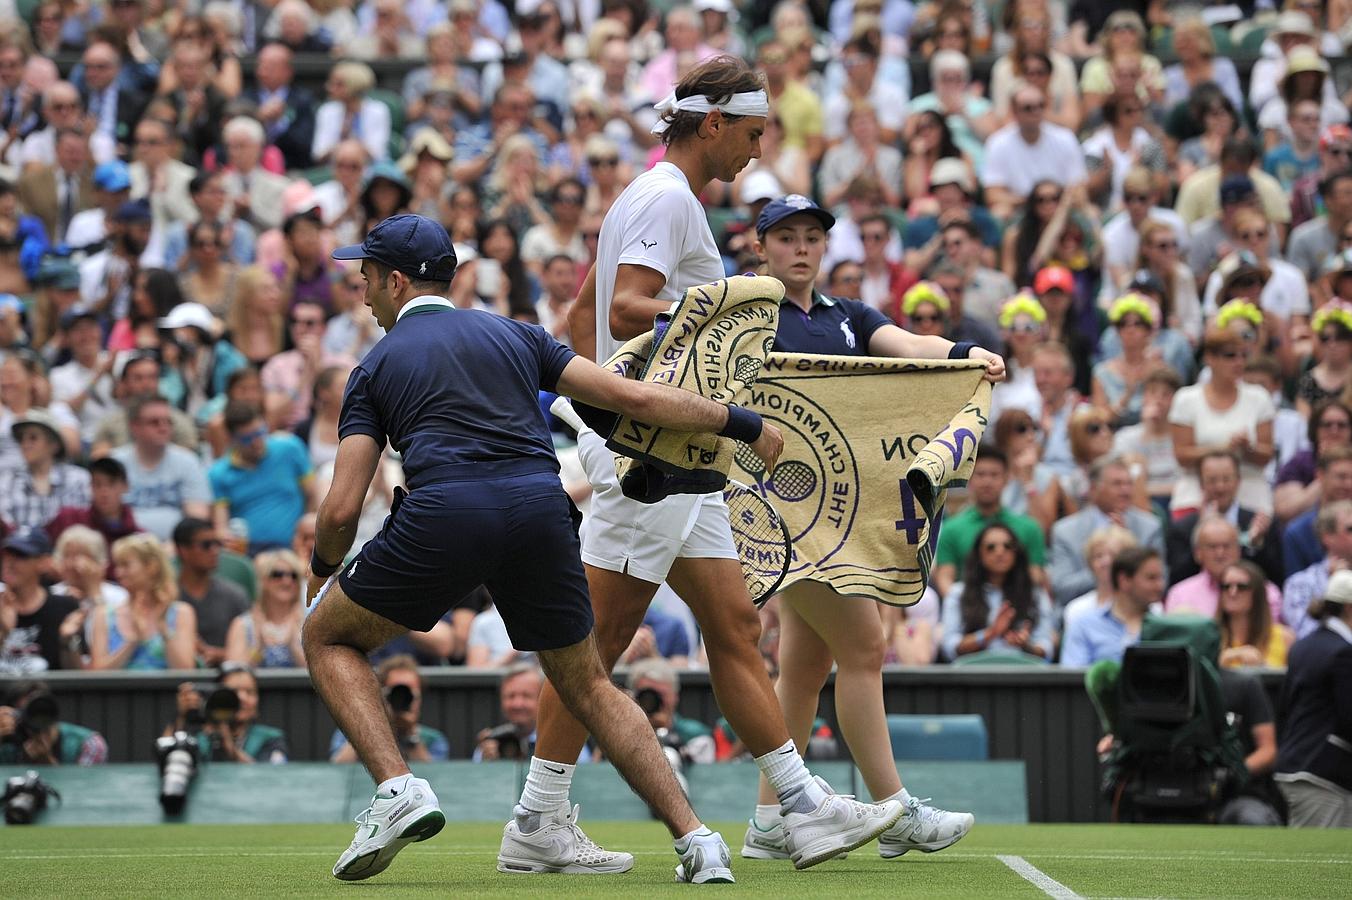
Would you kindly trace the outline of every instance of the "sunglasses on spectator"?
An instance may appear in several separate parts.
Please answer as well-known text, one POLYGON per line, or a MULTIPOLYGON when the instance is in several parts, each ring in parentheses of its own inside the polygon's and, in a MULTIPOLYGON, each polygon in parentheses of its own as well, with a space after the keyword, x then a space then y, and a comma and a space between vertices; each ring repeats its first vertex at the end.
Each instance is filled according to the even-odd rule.
POLYGON ((862 284, 862 276, 856 275, 842 275, 834 279, 838 282, 844 284, 862 284))
MULTIPOLYGON (((941 323, 945 320, 942 314, 920 314, 910 316, 911 321, 922 324, 931 323, 941 323)), ((862 283, 862 277, 858 280, 862 283)))
POLYGON ((1137 328, 1148 329, 1150 326, 1144 321, 1137 317, 1125 317, 1116 323, 1115 327, 1120 330, 1131 328, 1137 328))
POLYGON ((1056 193, 1054 194, 1045 194, 1035 195, 1035 203, 1040 204, 1058 203, 1061 199, 1061 193, 1056 193))
POLYGON ((46 105, 46 108, 55 111, 75 110, 80 108, 80 103, 74 101, 69 102, 53 102, 46 105))
POLYGON ((1352 147, 1332 146, 1325 148, 1325 152, 1331 155, 1347 158, 1348 157, 1352 157, 1352 147))
POLYGON ((1029 433, 1037 433, 1041 431, 1040 426, 1034 423, 1028 422, 1018 424, 1014 428, 1014 432, 1021 435, 1029 433))
POLYGON ((1044 110, 1046 106, 1045 102, 1040 102, 1036 103, 1029 103, 1019 104, 1018 108, 1021 111, 1027 113, 1039 112, 1044 110))
POLYGON ((324 321, 322 317, 293 317, 289 320, 293 326, 309 328, 320 327, 324 326, 324 321))
POLYGON ((1162 252, 1166 251, 1177 250, 1179 245, 1176 241, 1161 241, 1159 242, 1152 242, 1151 247, 1156 250, 1162 252))
POLYGON ((1126 193, 1124 196, 1124 202, 1129 204, 1134 203, 1147 203, 1150 201, 1150 197, 1146 194, 1134 193, 1126 193))
POLYGON ((1325 332, 1319 333, 1318 337, 1321 342, 1333 342, 1337 341, 1348 342, 1352 342, 1352 332, 1341 330, 1325 332))
POLYGON ((588 157, 588 165, 593 168, 610 167, 618 166, 619 160, 617 156, 610 157, 588 157))
POLYGON ((1007 541, 991 541, 983 543, 982 548, 983 552, 991 552, 999 550, 1013 550, 1012 543, 1007 541))
POLYGON ((223 541, 214 538, 195 541, 193 545, 199 549, 209 551, 219 549, 223 546, 223 541))
POLYGON ((1099 422, 1090 422, 1085 427, 1086 434, 1091 435, 1097 435, 1103 431, 1108 427, 1104 424, 1099 422))
POLYGON ((299 574, 293 570, 283 569, 274 569, 269 572, 269 578, 278 580, 283 579, 295 581, 299 580, 299 574))
POLYGON ((1259 240, 1266 238, 1267 234, 1265 230, 1257 230, 1253 231, 1249 231, 1239 232, 1237 236, 1242 240, 1246 241, 1259 240))
POLYGON ((569 205, 581 205, 584 200, 582 195, 569 193, 571 194, 562 194, 557 197, 555 202, 560 204, 569 205))
POLYGON ((1023 73, 1026 78, 1033 77, 1046 77, 1050 75, 1050 70, 1041 66, 1025 68, 1023 73))
POLYGON ((1039 333, 1042 329, 1041 324, 1034 321, 1025 321, 1013 323, 1008 329, 1011 333, 1032 334, 1039 333))
POLYGON ((268 431, 264 425, 251 431, 238 433, 233 436, 234 442, 238 444, 245 444, 267 437, 268 431))
POLYGON ((1221 593, 1240 592, 1251 590, 1251 584, 1247 581, 1226 581, 1221 584, 1221 593))

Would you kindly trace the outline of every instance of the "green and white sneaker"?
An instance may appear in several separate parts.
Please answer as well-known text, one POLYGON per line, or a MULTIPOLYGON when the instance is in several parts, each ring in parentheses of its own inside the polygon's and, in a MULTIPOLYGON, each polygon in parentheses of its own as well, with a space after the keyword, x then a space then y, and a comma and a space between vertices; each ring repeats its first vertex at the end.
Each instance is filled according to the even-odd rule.
POLYGON ((675 881, 681 883, 699 884, 716 883, 736 883, 730 868, 730 852, 721 834, 703 829, 705 833, 692 836, 684 850, 677 841, 675 848, 681 860, 675 871, 675 881))
POLYGON ((951 812, 926 805, 929 801, 911 797, 907 803, 905 813, 899 821, 879 837, 879 853, 882 858, 889 859, 901 856, 913 849, 926 853, 942 850, 956 843, 972 829, 975 820, 973 814, 951 812))
POLYGON ((384 871, 406 844, 427 840, 436 835, 445 825, 445 816, 439 808, 437 799, 426 780, 409 776, 398 790, 378 791, 369 807, 356 818, 357 826, 356 834, 350 846, 340 857, 333 869, 333 877, 348 881, 363 880, 384 871))
MULTIPOLYGON (((759 820, 760 813, 749 820, 742 850, 740 854, 743 858, 761 860, 781 860, 790 858, 782 817, 776 813, 770 820, 769 824, 762 826, 759 820)), ((848 859, 848 852, 843 852, 836 855, 834 859, 848 859)))

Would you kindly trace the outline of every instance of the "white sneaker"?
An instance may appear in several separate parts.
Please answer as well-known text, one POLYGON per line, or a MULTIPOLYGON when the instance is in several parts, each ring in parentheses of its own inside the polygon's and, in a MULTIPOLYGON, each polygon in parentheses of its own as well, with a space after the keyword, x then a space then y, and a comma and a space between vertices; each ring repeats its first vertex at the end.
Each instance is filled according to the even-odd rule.
POLYGON ((371 804, 356 820, 358 827, 353 841, 333 868, 333 875, 338 879, 352 881, 369 878, 385 870, 405 845, 434 837, 444 826, 446 821, 428 781, 410 776, 397 794, 385 798, 378 792, 371 804))
POLYGON ((510 874, 549 873, 576 874, 616 874, 628 872, 635 861, 630 853, 608 851, 598 846, 576 824, 581 806, 573 806, 570 814, 565 803, 555 813, 542 813, 540 827, 531 833, 521 832, 514 817, 505 827, 497 861, 497 871, 510 874))
MULTIPOLYGON (((755 815, 749 821, 741 854, 742 858, 762 860, 778 860, 790 858, 782 817, 776 814, 770 825, 762 827, 755 815)), ((843 859, 848 858, 848 852, 842 852, 834 858, 843 859)))
POLYGON ((749 821, 740 855, 747 859, 770 860, 789 859, 789 854, 782 816, 775 816, 770 825, 762 827, 754 815, 749 821))
POLYGON ((899 800, 891 800, 878 804, 868 804, 855 800, 852 796, 835 794, 827 782, 818 776, 814 780, 828 794, 816 809, 808 813, 790 812, 783 817, 787 849, 796 869, 805 869, 870 842, 899 821, 907 810, 899 800))
POLYGON ((720 833, 711 832, 693 837, 684 852, 677 848, 681 861, 675 870, 675 881, 680 883, 703 884, 710 883, 727 884, 736 883, 730 868, 730 852, 720 833))
POLYGON ((975 820, 973 814, 951 812, 925 805, 929 801, 912 797, 906 807, 904 815, 896 824, 879 837, 879 853, 882 858, 889 859, 901 856, 913 849, 928 853, 945 849, 958 841, 968 833, 973 826, 975 820))

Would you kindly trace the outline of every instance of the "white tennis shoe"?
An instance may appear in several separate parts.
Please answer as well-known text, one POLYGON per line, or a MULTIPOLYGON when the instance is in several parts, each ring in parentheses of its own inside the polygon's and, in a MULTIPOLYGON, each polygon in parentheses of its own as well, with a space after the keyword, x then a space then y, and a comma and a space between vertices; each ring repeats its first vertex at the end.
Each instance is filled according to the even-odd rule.
MULTIPOLYGON (((776 814, 768 825, 762 826, 758 819, 759 814, 749 820, 743 846, 740 854, 743 858, 761 860, 783 860, 791 858, 787 845, 782 816, 776 814)), ((848 852, 842 852, 834 858, 843 859, 848 858, 848 852)))
POLYGON ((539 828, 529 833, 522 833, 514 817, 505 827, 497 861, 497 871, 510 874, 553 873, 574 874, 617 874, 627 872, 632 868, 634 860, 630 853, 608 851, 594 843, 576 823, 580 810, 579 806, 573 806, 570 814, 566 803, 553 813, 542 813, 539 828))
POLYGON ((445 817, 427 780, 409 776, 399 790, 387 797, 378 791, 370 806, 356 818, 357 826, 356 834, 350 846, 340 857, 333 869, 333 875, 338 879, 352 881, 369 878, 384 871, 407 844, 426 840, 436 835, 445 825, 445 817))
POLYGON ((897 823, 907 810, 899 800, 889 800, 876 804, 863 803, 848 795, 836 794, 820 776, 814 776, 817 783, 827 794, 817 808, 809 812, 789 812, 783 816, 786 847, 796 869, 806 869, 872 841, 897 823))
POLYGON ((675 868, 675 881, 680 883, 701 884, 730 884, 735 882, 730 866, 730 852, 720 833, 714 832, 692 835, 685 849, 681 849, 679 841, 675 846, 681 861, 675 868))
POLYGON ((926 805, 929 801, 911 797, 905 808, 905 814, 896 824, 879 837, 879 853, 882 858, 889 859, 901 856, 913 849, 928 853, 945 849, 958 841, 968 833, 975 823, 973 814, 951 812, 926 805))

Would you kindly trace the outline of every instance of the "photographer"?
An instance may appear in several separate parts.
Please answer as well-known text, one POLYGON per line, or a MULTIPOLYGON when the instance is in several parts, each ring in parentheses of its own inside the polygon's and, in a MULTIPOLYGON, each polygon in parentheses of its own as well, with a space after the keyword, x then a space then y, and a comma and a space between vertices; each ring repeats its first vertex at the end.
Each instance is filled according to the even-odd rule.
MULTIPOLYGON (((544 683, 543 673, 534 662, 521 662, 507 668, 504 672, 499 689, 501 717, 505 720, 503 724, 480 731, 476 739, 477 744, 472 757, 475 762, 504 759, 523 760, 532 756, 535 747, 540 693, 544 683)), ((585 762, 591 758, 585 746, 578 761, 585 762)))
POLYGON ((214 762, 263 763, 279 764, 288 762, 288 749, 285 734, 281 730, 257 722, 259 695, 257 678, 251 668, 243 664, 228 662, 222 665, 214 684, 210 686, 182 683, 178 690, 176 719, 163 731, 166 737, 180 731, 196 734, 202 759, 214 762))
MULTIPOLYGON (((421 710, 422 683, 416 660, 411 655, 401 654, 385 659, 376 669, 376 677, 381 686, 385 702, 385 710, 403 758, 410 762, 445 761, 449 755, 449 742, 442 732, 418 722, 421 710)), ((331 744, 330 761, 337 763, 359 762, 356 753, 341 730, 335 730, 331 744)))
POLYGON ((6 705, 0 706, 0 765, 97 765, 107 762, 107 744, 100 734, 90 729, 59 720, 59 707, 48 686, 41 682, 19 682, 11 692, 6 705))
POLYGON ((716 758, 716 749, 711 729, 698 721, 680 716, 676 711, 679 698, 679 676, 677 670, 665 659, 651 658, 640 661, 629 668, 628 687, 640 707, 645 712, 662 745, 675 748, 686 763, 713 763, 716 758))

